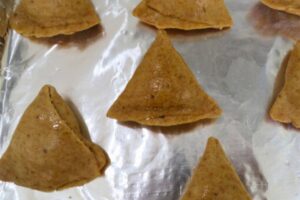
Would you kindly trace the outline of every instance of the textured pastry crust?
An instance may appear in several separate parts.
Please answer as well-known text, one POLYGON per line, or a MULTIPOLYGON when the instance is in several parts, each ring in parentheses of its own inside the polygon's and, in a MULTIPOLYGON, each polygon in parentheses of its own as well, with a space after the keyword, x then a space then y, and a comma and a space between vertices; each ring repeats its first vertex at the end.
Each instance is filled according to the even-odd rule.
POLYGON ((97 14, 91 1, 89 0, 51 0, 53 1, 45 0, 22 0, 11 17, 10 20, 10 26, 14 29, 19 33, 25 36, 30 37, 51 37, 57 35, 69 35, 80 31, 85 30, 96 25, 100 23, 100 20, 97 14))
POLYGON ((107 114, 108 117, 114 118, 120 121, 133 121, 141 124, 153 126, 169 126, 189 123, 204 119, 209 119, 218 118, 222 112, 216 102, 209 96, 205 92, 198 83, 197 80, 182 58, 172 45, 165 31, 159 31, 156 39, 146 54, 123 92, 110 108, 107 114))
POLYGON ((192 30, 199 29, 214 28, 218 29, 221 28, 218 24, 213 26, 208 24, 202 23, 192 22, 185 20, 184 20, 163 15, 151 8, 147 6, 146 1, 144 0, 134 9, 133 14, 133 15, 137 17, 142 21, 159 29, 173 29, 192 30))
POLYGON ((204 154, 201 159, 200 162, 194 171, 181 200, 251 200, 251 198, 240 179, 234 168, 229 160, 226 155, 221 145, 217 139, 213 138, 209 138, 204 154))
POLYGON ((108 162, 105 152, 98 146, 94 144, 83 136, 80 131, 80 127, 78 122, 72 111, 52 86, 44 86, 37 97, 29 106, 24 113, 16 129, 10 144, 0 161, 0 180, 13 182, 19 185, 43 191, 49 191, 58 190, 73 186, 81 185, 101 175, 108 162))
POLYGON ((270 110, 270 115, 273 120, 284 123, 292 123, 296 128, 300 128, 300 71, 300 43, 298 42, 295 46, 289 58, 288 63, 286 70, 285 77, 285 82, 283 87, 270 110))
POLYGON ((292 0, 261 0, 262 3, 271 8, 277 10, 286 12, 292 14, 300 16, 300 1, 292 0))
MULTIPOLYGON (((214 0, 215 4, 208 3, 208 5, 201 6, 199 7, 194 0, 185 1, 184 5, 189 5, 181 7, 182 2, 178 1, 156 1, 144 0, 133 10, 133 15, 137 17, 142 21, 146 23, 154 26, 159 29, 179 29, 186 30, 205 29, 209 28, 220 29, 231 27, 233 23, 228 11, 223 1, 221 0, 214 0), (196 13, 202 13, 201 15, 197 15, 196 13), (216 5, 213 8, 212 5, 216 5)), ((202 1, 205 2, 211 2, 209 1, 202 1)))

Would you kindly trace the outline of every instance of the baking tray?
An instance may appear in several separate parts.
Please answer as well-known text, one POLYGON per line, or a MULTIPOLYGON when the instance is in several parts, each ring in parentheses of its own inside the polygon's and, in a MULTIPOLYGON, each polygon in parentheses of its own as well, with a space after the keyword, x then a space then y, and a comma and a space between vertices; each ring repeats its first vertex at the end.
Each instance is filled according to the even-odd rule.
POLYGON ((185 185, 204 150, 207 138, 213 136, 219 139, 246 187, 255 200, 300 200, 300 140, 299 131, 289 126, 284 126, 269 119, 268 111, 278 87, 282 62, 300 35, 300 21, 298 17, 272 10, 253 0, 225 0, 234 21, 234 27, 221 31, 212 30, 194 31, 168 31, 169 35, 175 47, 190 67, 205 90, 217 101, 224 111, 221 118, 212 123, 201 123, 169 128, 151 128, 133 124, 123 124, 106 117, 106 113, 113 102, 125 87, 139 63, 155 37, 157 30, 140 22, 130 14, 139 1, 135 0, 93 0, 95 7, 101 17, 102 25, 70 37, 57 37, 49 39, 29 40, 12 31, 8 33, 2 65, 0 136, 1 152, 3 153, 9 144, 12 134, 23 112, 44 84, 52 84, 60 93, 76 110, 90 134, 92 140, 103 147, 112 161, 104 176, 82 186, 51 193, 45 193, 17 186, 12 183, 0 182, 0 200, 7 200, 114 200, 177 200, 183 192, 185 185))

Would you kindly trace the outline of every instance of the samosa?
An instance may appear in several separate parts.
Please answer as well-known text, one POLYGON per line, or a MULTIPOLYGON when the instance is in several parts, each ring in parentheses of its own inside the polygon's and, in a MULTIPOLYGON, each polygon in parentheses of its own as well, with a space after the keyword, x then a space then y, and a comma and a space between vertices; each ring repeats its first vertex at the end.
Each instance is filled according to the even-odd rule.
POLYGON ((285 74, 285 82, 283 87, 270 110, 270 115, 273 120, 284 123, 292 123, 296 128, 300 128, 300 84, 300 41, 295 46, 289 58, 288 63, 285 74))
POLYGON ((235 170, 230 161, 227 157, 219 141, 215 138, 211 137, 208 141, 204 154, 201 159, 200 162, 193 172, 191 179, 187 185, 183 196, 180 200, 247 200, 251 200, 251 198, 244 186, 235 170))
POLYGON ((50 191, 63 189, 68 187, 81 185, 102 175, 109 159, 103 149, 86 138, 82 131, 78 121, 70 107, 68 106, 57 92, 54 87, 47 85, 41 89, 38 95, 25 111, 13 135, 11 142, 6 151, 0 160, 0 180, 4 181, 13 182, 18 185, 43 191, 50 191))
POLYGON ((50 37, 58 35, 69 35, 81 31, 85 30, 99 24, 100 23, 100 19, 96 12, 91 0, 45 0, 21 0, 15 11, 10 19, 10 26, 14 29, 19 33, 25 36, 30 37, 34 37, 38 38, 45 37, 50 37))
POLYGON ((157 0, 142 0, 140 4, 133 10, 133 15, 137 17, 142 21, 146 23, 154 26, 159 29, 180 29, 184 30, 205 29, 209 28, 220 29, 231 27, 233 23, 232 20, 223 0, 199 0, 201 1, 193 0, 163 0, 165 1, 157 0))
POLYGON ((159 31, 157 37, 146 54, 123 92, 114 103, 108 111, 107 116, 122 121, 133 121, 144 125, 157 126, 170 126, 184 124, 206 119, 211 119, 218 118, 222 112, 216 102, 204 91, 191 71, 178 52, 174 48, 165 31, 159 31))

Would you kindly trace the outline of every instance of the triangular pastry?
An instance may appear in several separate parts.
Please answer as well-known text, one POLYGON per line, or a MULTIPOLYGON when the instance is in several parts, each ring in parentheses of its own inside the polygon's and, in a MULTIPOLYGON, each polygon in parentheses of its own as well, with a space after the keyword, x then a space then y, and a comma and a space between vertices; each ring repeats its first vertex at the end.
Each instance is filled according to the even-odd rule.
POLYGON ((170 28, 187 30, 211 28, 220 29, 231 27, 233 23, 228 11, 223 0, 201 0, 200 2, 196 0, 163 0, 165 1, 157 0, 144 0, 133 10, 133 15, 137 17, 144 22, 154 26, 159 29, 166 29, 170 28))
POLYGON ((262 3, 271 8, 277 10, 286 12, 292 14, 300 16, 300 1, 298 0, 261 0, 262 3))
POLYGON ((238 175, 223 150, 221 145, 217 139, 211 137, 208 141, 204 154, 202 157, 200 162, 194 171, 191 179, 186 188, 183 196, 180 200, 247 200, 251 200, 250 196, 243 185, 238 175))
POLYGON ((204 119, 209 119, 218 118, 221 114, 221 110, 215 101, 209 96, 205 92, 198 83, 197 80, 178 52, 174 49, 168 36, 165 31, 159 31, 157 37, 146 54, 123 92, 114 103, 108 111, 107 116, 122 121, 133 121, 144 125, 157 126, 169 126, 189 123, 204 119))
POLYGON ((300 128, 300 84, 300 41, 295 46, 289 58, 288 63, 286 70, 285 77, 285 82, 283 87, 270 110, 270 115, 273 120, 278 121, 284 123, 292 123, 296 128, 300 128))
POLYGON ((69 35, 80 31, 85 30, 96 25, 100 23, 100 20, 97 14, 91 1, 89 0, 29 0, 21 0, 15 11, 11 17, 10 22, 11 27, 21 34, 25 36, 32 37, 49 37, 61 34, 64 35, 69 35))
POLYGON ((146 1, 144 0, 133 10, 133 15, 137 17, 142 21, 159 29, 174 29, 191 30, 198 29, 215 28, 219 28, 219 26, 217 26, 213 27, 213 26, 208 24, 196 22, 192 22, 185 20, 168 16, 163 15, 151 8, 147 6, 146 1))
POLYGON ((15 131, 10 144, 8 148, 0 160, 0 180, 4 181, 13 182, 19 185, 43 191, 49 191, 58 190, 73 186, 81 185, 103 174, 104 169, 108 163, 108 159, 104 151, 98 146, 87 139, 82 135, 78 121, 72 111, 52 86, 45 85, 41 90, 38 95, 25 111, 15 131))

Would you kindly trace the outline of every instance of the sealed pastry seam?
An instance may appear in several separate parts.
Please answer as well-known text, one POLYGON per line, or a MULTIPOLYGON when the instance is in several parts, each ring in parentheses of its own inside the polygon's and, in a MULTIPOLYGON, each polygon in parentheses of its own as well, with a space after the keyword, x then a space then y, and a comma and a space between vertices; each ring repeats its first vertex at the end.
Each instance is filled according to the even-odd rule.
MULTIPOLYGON (((58 111, 58 109, 55 104, 52 98, 51 91, 52 90, 51 86, 47 86, 47 87, 49 94, 49 98, 51 103, 55 109, 57 115, 60 116, 61 119, 63 123, 65 123, 68 128, 69 128, 71 132, 78 140, 79 141, 88 148, 90 152, 94 155, 95 159, 97 162, 98 167, 100 171, 103 171, 107 163, 103 163, 103 165, 100 164, 100 162, 97 157, 96 154, 95 150, 92 147, 94 144, 86 139, 80 132, 76 133, 76 130, 72 129, 66 120, 64 120, 64 118, 58 111)), ((80 130, 81 129, 79 125, 79 132, 80 130)), ((64 103, 64 101, 61 102, 64 103)), ((103 154, 105 153, 103 152, 102 152, 103 154)), ((66 106, 68 106, 67 104, 66 106)))

